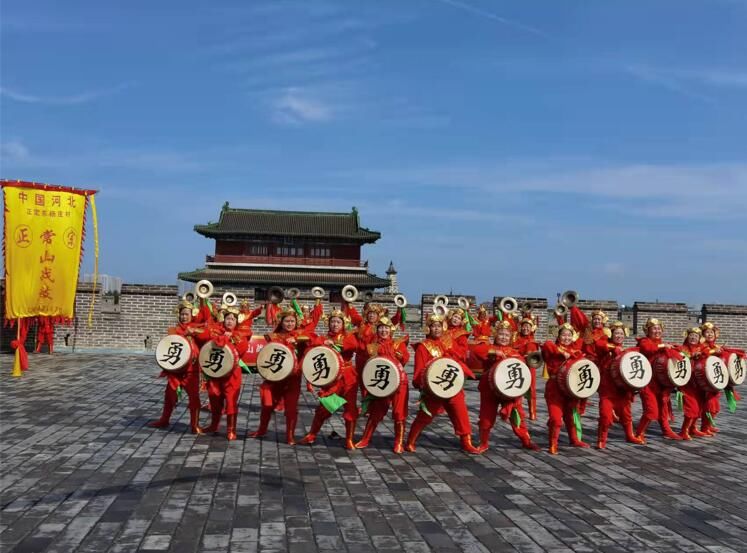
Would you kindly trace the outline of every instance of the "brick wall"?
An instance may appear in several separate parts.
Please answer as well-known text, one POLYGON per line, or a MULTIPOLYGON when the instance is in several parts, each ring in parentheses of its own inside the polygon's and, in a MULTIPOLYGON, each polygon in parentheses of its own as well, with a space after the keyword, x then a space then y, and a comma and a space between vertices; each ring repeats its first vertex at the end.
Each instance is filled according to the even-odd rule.
POLYGON ((717 325, 720 329, 720 337, 719 341, 728 345, 744 349, 747 348, 747 306, 716 304, 703 304, 701 314, 703 322, 711 322, 717 325))
POLYGON ((664 341, 675 343, 682 343, 683 339, 682 332, 689 327, 698 324, 696 316, 694 321, 692 316, 688 310, 687 305, 683 303, 663 303, 635 302, 633 308, 633 331, 636 336, 642 336, 645 334, 643 327, 647 319, 652 318, 656 318, 663 322, 664 327, 663 338, 664 341))

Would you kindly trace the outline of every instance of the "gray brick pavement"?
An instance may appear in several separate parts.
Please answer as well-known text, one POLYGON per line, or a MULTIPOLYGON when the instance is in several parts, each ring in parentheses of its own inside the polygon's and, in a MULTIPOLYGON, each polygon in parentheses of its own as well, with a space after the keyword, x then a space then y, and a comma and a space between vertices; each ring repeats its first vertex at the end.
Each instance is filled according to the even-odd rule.
MULTIPOLYGON (((648 446, 624 445, 620 428, 612 430, 607 452, 562 448, 559 456, 523 451, 506 424, 495 427, 490 452, 476 458, 461 453, 445 415, 423 433, 416 454, 394 455, 390 450, 394 431, 390 421, 384 422, 368 450, 349 452, 329 432, 345 433, 341 419, 333 416, 314 445, 290 447, 276 441, 284 435, 284 418, 276 415, 267 439, 227 442, 222 438, 189 435, 184 401, 177 407, 170 430, 148 429, 145 422, 160 415, 163 387, 150 357, 89 355, 31 356, 31 368, 20 380, 9 377, 12 358, 3 354, 0 393, 2 412, 0 453, 2 504, 0 515, 0 550, 4 552, 194 552, 433 551, 608 552, 635 551, 728 553, 746 550, 747 537, 744 519, 746 486, 742 467, 747 465, 747 405, 732 416, 724 411, 717 422, 722 431, 716 438, 685 443, 664 442, 653 428, 648 446)), ((238 416, 240 437, 259 423, 255 376, 246 378, 238 416)), ((311 395, 303 393, 298 438, 309 426, 315 404, 311 395)), ((540 403, 540 420, 529 425, 535 440, 546 447, 544 404, 540 403)), ((479 401, 475 382, 468 383, 468 399, 474 423, 479 401)), ((587 439, 595 435, 594 406, 583 420, 587 439)))

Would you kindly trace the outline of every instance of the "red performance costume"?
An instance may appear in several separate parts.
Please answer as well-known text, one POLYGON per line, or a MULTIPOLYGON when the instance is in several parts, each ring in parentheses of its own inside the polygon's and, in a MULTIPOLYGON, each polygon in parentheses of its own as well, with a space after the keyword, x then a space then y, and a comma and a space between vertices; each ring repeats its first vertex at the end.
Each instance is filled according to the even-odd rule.
POLYGON ((538 446, 532 442, 527 426, 522 397, 511 399, 498 395, 491 385, 489 371, 496 362, 510 357, 524 360, 523 356, 509 344, 511 339, 513 328, 509 322, 503 321, 496 324, 495 335, 496 345, 482 343, 472 347, 472 354, 483 361, 483 375, 478 385, 480 396, 479 424, 480 440, 479 450, 484 453, 488 448, 490 432, 495 423, 500 408, 500 416, 505 421, 510 421, 511 427, 514 433, 520 440, 524 449, 539 450, 538 446))
MULTIPOLYGON (((696 421, 703 416, 705 409, 705 394, 699 387, 695 379, 691 377, 687 384, 679 388, 683 395, 683 423, 679 435, 684 440, 690 440, 694 437, 711 437, 711 433, 698 430, 696 421)), ((706 349, 702 343, 702 330, 698 327, 693 327, 686 330, 684 343, 680 348, 681 353, 693 360, 708 354, 706 349)))
MULTIPOLYGON (((394 453, 402 453, 404 449, 403 445, 405 425, 408 412, 409 384, 406 374, 402 371, 400 384, 396 391, 391 396, 384 398, 378 398, 369 394, 364 397, 364 404, 368 419, 362 438, 354 447, 359 448, 364 448, 368 446, 375 430, 380 422, 385 417, 391 405, 395 432, 395 441, 393 449, 394 453)), ((398 362, 404 367, 409 360, 410 355, 407 349, 408 335, 395 341, 390 337, 396 328, 396 324, 383 315, 376 324, 376 338, 368 344, 363 352, 359 349, 357 355, 363 359, 362 366, 372 357, 385 357, 398 362)))
POLYGON ((41 316, 37 318, 37 340, 35 352, 40 354, 42 346, 46 343, 48 347, 48 353, 52 355, 54 344, 54 322, 53 317, 45 317, 41 316))
POLYGON ((489 343, 493 332, 493 326, 498 319, 496 316, 489 316, 485 306, 481 305, 478 310, 477 319, 477 323, 473 325, 472 334, 477 342, 489 343))
MULTIPOLYGON (((537 327, 537 321, 533 318, 529 312, 525 312, 522 317, 519 323, 519 332, 513 334, 512 346, 525 358, 529 353, 540 351, 540 349, 534 338, 537 327)), ((537 368, 533 366, 529 366, 531 378, 531 386, 528 401, 529 418, 532 420, 537 420, 536 407, 536 376, 537 368)))
MULTIPOLYGON (((343 415, 345 421, 346 433, 345 445, 346 449, 354 449, 354 435, 357 418, 359 414, 357 404, 358 376, 352 361, 353 356, 358 348, 358 343, 354 334, 348 334, 343 331, 346 320, 344 313, 338 309, 331 312, 328 318, 330 329, 326 336, 315 336, 311 342, 311 346, 327 345, 339 352, 343 359, 343 365, 340 374, 335 382, 319 391, 319 398, 328 397, 336 393, 345 400, 343 415)), ((317 408, 309 432, 300 442, 304 444, 313 444, 323 424, 332 414, 324 405, 320 404, 317 408)))
POLYGON ((345 303, 343 309, 351 324, 357 327, 354 333, 357 341, 359 350, 355 358, 355 366, 356 372, 359 376, 367 360, 367 356, 360 354, 365 351, 367 345, 376 339, 376 325, 380 317, 387 313, 384 308, 376 304, 369 303, 365 304, 363 318, 352 303, 345 303))
POLYGON ((615 413, 619 418, 619 422, 623 427, 627 442, 640 445, 644 442, 636 436, 633 430, 631 407, 635 397, 634 391, 629 388, 622 388, 616 384, 610 371, 616 358, 627 351, 639 351, 638 348, 624 349, 623 344, 625 337, 629 335, 629 330, 623 323, 618 321, 610 325, 611 336, 598 339, 591 343, 585 345, 585 350, 589 353, 593 353, 601 374, 601 382, 598 392, 600 397, 598 427, 597 448, 602 450, 606 447, 608 432, 613 423, 615 413))
POLYGON ((298 322, 296 311, 291 308, 277 309, 275 321, 268 316, 270 320, 277 323, 274 332, 266 336, 268 343, 281 343, 295 351, 296 361, 293 371, 288 377, 281 381, 273 382, 266 380, 259 387, 261 403, 260 422, 257 430, 248 435, 253 438, 260 438, 266 435, 271 417, 274 410, 285 410, 286 432, 286 442, 290 445, 295 445, 295 431, 298 415, 298 404, 300 393, 302 375, 300 365, 300 359, 309 337, 295 329, 298 322))
POLYGON ((194 434, 201 433, 199 425, 200 399, 199 395, 200 369, 198 362, 199 348, 193 335, 196 329, 196 324, 193 320, 193 316, 199 312, 191 303, 183 300, 179 304, 177 310, 179 321, 177 326, 168 329, 168 334, 175 334, 185 337, 190 344, 191 354, 189 362, 183 370, 178 372, 162 370, 161 376, 167 378, 167 383, 164 394, 164 404, 162 414, 160 418, 149 423, 149 426, 156 428, 164 428, 170 425, 170 418, 178 399, 178 388, 184 389, 188 397, 188 407, 190 418, 190 431, 194 434))
MULTIPOLYGON (((662 435, 666 438, 676 440, 681 439, 679 435, 673 432, 670 426, 670 398, 673 388, 664 386, 654 377, 649 384, 640 391, 643 412, 636 431, 637 436, 645 442, 645 432, 651 421, 658 420, 662 430, 662 435)), ((640 350, 649 360, 653 364, 653 358, 663 350, 668 357, 678 360, 682 359, 682 355, 669 345, 662 342, 661 337, 663 330, 663 324, 657 319, 651 318, 646 321, 644 326, 647 336, 638 339, 638 346, 640 350)))
POLYGON ((235 440, 239 397, 242 383, 242 373, 239 361, 248 348, 248 337, 246 332, 240 332, 237 327, 243 320, 243 316, 237 307, 222 305, 218 317, 218 324, 209 324, 205 330, 195 338, 201 345, 211 341, 218 347, 228 346, 234 357, 234 364, 230 373, 225 376, 217 378, 207 377, 207 389, 211 413, 211 421, 210 425, 201 429, 205 433, 217 432, 222 413, 225 409, 227 430, 226 436, 228 440, 235 440))
MULTIPOLYGON (((462 449, 468 453, 479 454, 479 450, 473 446, 471 436, 472 430, 467 409, 463 390, 450 399, 437 398, 425 389, 426 366, 431 359, 448 356, 460 361, 462 355, 467 355, 459 350, 454 353, 447 347, 441 338, 446 326, 443 317, 436 315, 430 315, 427 320, 426 326, 427 337, 415 347, 415 361, 413 381, 414 387, 421 390, 420 409, 411 427, 407 440, 406 451, 415 451, 417 439, 422 431, 433 419, 437 415, 445 411, 451 420, 456 435, 460 437, 462 449)), ((462 364, 465 375, 474 378, 472 371, 462 364)), ((453 336, 450 344, 455 343, 453 336)))
POLYGON ((562 392, 557 380, 559 371, 566 363, 581 359, 583 355, 578 346, 578 335, 573 327, 567 323, 563 323, 558 329, 558 337, 557 342, 546 341, 542 348, 542 354, 549 377, 545 387, 545 398, 549 413, 548 425, 549 441, 549 453, 558 454, 558 443, 561 426, 564 422, 570 439, 570 444, 575 447, 590 447, 578 437, 577 430, 574 419, 579 407, 580 400, 568 396, 562 392))

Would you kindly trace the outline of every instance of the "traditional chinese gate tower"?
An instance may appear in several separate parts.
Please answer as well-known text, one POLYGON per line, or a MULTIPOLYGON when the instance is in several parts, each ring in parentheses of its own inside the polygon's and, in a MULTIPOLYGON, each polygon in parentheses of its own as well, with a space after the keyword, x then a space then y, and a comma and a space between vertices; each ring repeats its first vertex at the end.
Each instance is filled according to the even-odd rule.
POLYGON ((226 201, 217 222, 194 226, 196 232, 215 241, 215 254, 206 256, 206 267, 189 272, 179 273, 178 278, 190 282, 208 279, 219 289, 252 291, 256 300, 264 300, 270 287, 275 286, 299 288, 306 296, 312 286, 322 286, 330 294, 332 302, 338 300, 341 289, 348 284, 354 284, 362 293, 389 286, 390 281, 367 272, 367 261, 361 261, 361 247, 365 244, 373 244, 381 237, 380 233, 360 226, 358 213, 355 208, 349 213, 281 211, 230 208, 226 201))

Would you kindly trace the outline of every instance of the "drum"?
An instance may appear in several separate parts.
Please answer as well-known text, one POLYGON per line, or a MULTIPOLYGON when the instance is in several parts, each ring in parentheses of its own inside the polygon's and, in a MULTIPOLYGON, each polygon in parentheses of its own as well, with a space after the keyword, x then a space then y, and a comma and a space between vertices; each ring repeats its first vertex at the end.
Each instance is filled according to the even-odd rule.
POLYGON ((263 347, 257 356, 257 369, 261 377, 266 380, 272 382, 276 382, 283 381, 291 375, 296 365, 296 358, 294 350, 282 343, 270 342, 263 347))
POLYGON ((236 360, 234 356, 234 350, 227 345, 221 347, 210 341, 203 346, 200 350, 198 361, 203 373, 208 376, 214 378, 219 378, 227 375, 233 370, 236 360))
POLYGON ((426 365, 425 370, 426 371, 425 382, 426 387, 431 394, 440 399, 449 399, 455 396, 463 389, 465 377, 464 371, 458 362, 448 357, 434 358, 426 365))
POLYGON ((747 367, 747 361, 735 353, 731 353, 728 357, 729 380, 731 386, 738 386, 745 382, 745 375, 747 367))
POLYGON ((369 359, 364 366, 361 375, 363 385, 367 392, 374 397, 379 398, 387 398, 393 395, 397 390, 402 382, 406 377, 402 368, 401 364, 387 357, 380 357, 376 356, 369 359))
POLYGON ((343 365, 343 358, 335 349, 322 345, 311 348, 304 356, 301 364, 302 372, 307 381, 313 386, 322 388, 334 383, 339 375, 343 365))
POLYGON ((700 357, 694 362, 693 377, 699 388, 704 391, 709 392, 717 392, 723 390, 729 383, 729 379, 728 368, 722 359, 712 355, 707 357, 700 357))
POLYGON ((595 363, 590 360, 583 358, 560 368, 557 378, 560 389, 569 397, 576 399, 587 399, 596 393, 600 384, 601 378, 599 369, 595 363))
POLYGON ((662 386, 669 387, 681 387, 688 383, 692 375, 692 366, 689 358, 683 355, 683 360, 679 361, 668 358, 665 352, 660 352, 654 358, 652 364, 654 375, 662 386))
POLYGON ((649 361, 642 353, 633 351, 623 353, 615 358, 610 369, 610 373, 614 382, 619 388, 626 389, 640 390, 649 384, 653 376, 653 370, 649 361))
POLYGON ((157 345, 155 354, 157 363, 160 368, 164 370, 173 372, 182 370, 189 364, 192 354, 191 344, 185 337, 177 334, 168 335, 161 339, 157 345))
POLYGON ((489 381, 491 386, 496 393, 501 396, 509 399, 513 399, 521 397, 531 389, 531 373, 529 368, 521 359, 512 357, 501 360, 495 363, 491 369, 489 375, 489 381))

